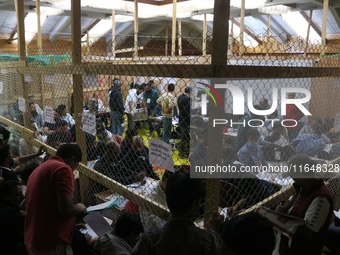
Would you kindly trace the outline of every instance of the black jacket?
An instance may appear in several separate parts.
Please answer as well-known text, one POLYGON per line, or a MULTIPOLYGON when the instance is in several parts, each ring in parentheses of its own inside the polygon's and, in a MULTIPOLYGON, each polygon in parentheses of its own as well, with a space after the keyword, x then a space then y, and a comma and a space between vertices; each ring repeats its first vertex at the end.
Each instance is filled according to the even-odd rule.
POLYGON ((121 113, 122 116, 124 113, 124 107, 122 94, 120 90, 119 90, 115 87, 111 87, 109 91, 109 103, 110 109, 111 111, 115 111, 121 113))

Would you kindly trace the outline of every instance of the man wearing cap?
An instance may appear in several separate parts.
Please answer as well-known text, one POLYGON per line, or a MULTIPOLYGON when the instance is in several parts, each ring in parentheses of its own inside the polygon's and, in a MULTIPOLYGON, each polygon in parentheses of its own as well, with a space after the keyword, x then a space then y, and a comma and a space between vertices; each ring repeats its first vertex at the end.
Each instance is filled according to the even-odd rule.
POLYGON ((294 185, 295 192, 291 199, 282 206, 277 206, 277 211, 283 213, 300 218, 305 220, 305 224, 297 228, 297 229, 293 236, 291 245, 288 245, 288 237, 281 235, 279 250, 279 255, 305 255, 320 255, 321 253, 326 236, 328 227, 332 218, 333 206, 333 199, 327 187, 321 178, 318 178, 314 171, 318 166, 315 161, 304 155, 298 154, 292 158, 288 164, 291 171, 288 173, 283 173, 284 176, 290 175, 294 180, 294 185))
POLYGON ((121 91, 122 81, 116 78, 114 79, 113 80, 113 85, 110 89, 108 95, 109 93, 109 102, 111 118, 111 132, 114 134, 122 135, 124 131, 124 127, 122 127, 122 123, 124 122, 124 107, 122 93, 121 91))

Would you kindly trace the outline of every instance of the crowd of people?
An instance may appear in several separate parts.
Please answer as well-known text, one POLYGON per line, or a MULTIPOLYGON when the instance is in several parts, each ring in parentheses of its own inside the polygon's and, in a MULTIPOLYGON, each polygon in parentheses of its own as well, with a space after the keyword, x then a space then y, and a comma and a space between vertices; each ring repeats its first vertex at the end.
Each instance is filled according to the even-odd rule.
MULTIPOLYGON (((174 172, 166 170, 160 178, 149 161, 149 149, 138 134, 134 116, 138 109, 147 114, 150 136, 155 130, 164 142, 169 143, 172 129, 172 118, 178 108, 180 138, 179 157, 189 158, 192 165, 207 164, 208 139, 207 130, 203 128, 197 134, 198 141, 193 151, 189 149, 192 105, 192 89, 187 86, 179 97, 174 96, 175 84, 168 84, 163 94, 159 95, 152 82, 142 85, 132 85, 124 102, 121 90, 122 82, 115 78, 109 93, 111 124, 110 129, 99 119, 96 124, 96 136, 85 133, 87 160, 95 162, 93 169, 124 185, 135 183, 144 183, 147 176, 154 181, 143 196, 170 210, 170 218, 161 218, 142 207, 131 213, 125 213, 113 222, 113 231, 91 241, 78 230, 87 207, 83 204, 74 202, 75 181, 73 173, 82 159, 82 151, 76 143, 75 121, 65 105, 61 104, 54 111, 54 123, 44 122, 44 114, 36 103, 30 101, 31 127, 38 139, 55 148, 57 152, 55 156, 46 155, 43 159, 36 160, 45 153, 44 147, 34 148, 34 153, 27 155, 27 144, 23 138, 19 138, 17 144, 10 144, 12 132, 0 126, 0 243, 4 254, 89 254, 89 250, 98 254, 227 254, 237 255, 256 254, 307 255, 320 254, 325 244, 334 254, 339 246, 336 241, 340 238, 340 227, 329 227, 333 214, 333 197, 322 179, 312 173, 308 176, 290 174, 294 181, 294 193, 288 201, 283 201, 272 210, 302 219, 304 223, 295 230, 290 237, 281 233, 270 219, 255 212, 238 215, 238 209, 248 208, 275 193, 278 187, 269 182, 247 174, 239 178, 224 178, 222 183, 235 187, 238 193, 228 192, 221 193, 220 206, 227 207, 228 217, 223 217, 216 212, 204 229, 196 226, 196 218, 201 215, 206 196, 204 181, 200 179, 191 179, 189 173, 182 167, 174 172), (125 114, 127 118, 128 128, 124 131, 125 114), (159 115, 161 121, 154 121, 159 115)), ((282 118, 295 120, 300 124, 292 129, 283 127, 280 121, 269 121, 278 118, 277 110, 267 117, 246 114, 243 118, 246 124, 251 118, 263 120, 264 126, 257 128, 247 125, 239 126, 234 144, 225 144, 222 164, 228 166, 256 166, 260 169, 274 161, 285 161, 290 167, 317 166, 314 158, 329 159, 339 156, 336 143, 326 152, 326 146, 337 139, 333 132, 334 120, 327 118, 323 124, 321 118, 314 118, 310 125, 300 125, 302 116, 296 108, 287 104, 287 115, 282 118)), ((254 108, 258 110, 268 109, 268 101, 264 97, 254 108)), ((103 191, 107 188, 97 183, 91 183, 91 193, 103 191)))

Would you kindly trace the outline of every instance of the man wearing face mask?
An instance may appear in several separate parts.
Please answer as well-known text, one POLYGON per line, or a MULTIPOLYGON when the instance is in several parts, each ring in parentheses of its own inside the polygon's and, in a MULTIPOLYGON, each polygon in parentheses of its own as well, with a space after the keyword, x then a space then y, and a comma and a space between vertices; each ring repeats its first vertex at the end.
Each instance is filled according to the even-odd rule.
POLYGON ((237 154, 239 161, 243 164, 247 166, 258 166, 259 168, 262 166, 268 166, 267 162, 264 158, 262 152, 262 146, 259 145, 260 135, 259 131, 258 130, 254 128, 250 128, 247 133, 247 143, 239 150, 237 154))
POLYGON ((150 121, 150 117, 154 117, 154 110, 157 104, 156 102, 158 98, 158 93, 153 88, 152 90, 152 85, 151 83, 147 83, 145 87, 145 91, 143 94, 143 104, 142 102, 143 107, 143 111, 147 110, 148 116, 148 123, 150 135, 153 133, 155 128, 154 127, 151 120, 150 121))

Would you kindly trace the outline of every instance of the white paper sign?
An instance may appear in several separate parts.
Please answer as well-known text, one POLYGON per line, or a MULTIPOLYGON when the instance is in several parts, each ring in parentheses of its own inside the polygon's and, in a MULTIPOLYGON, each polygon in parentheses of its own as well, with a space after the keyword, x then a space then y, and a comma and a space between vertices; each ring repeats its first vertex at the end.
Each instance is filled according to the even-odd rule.
POLYGON ((26 112, 26 108, 25 99, 21 97, 18 97, 18 107, 21 112, 26 112))
POLYGON ((172 157, 172 146, 160 140, 149 140, 149 159, 150 163, 159 167, 164 168, 170 171, 174 172, 174 163, 172 157))
POLYGON ((84 112, 82 118, 83 131, 87 133, 91 134, 95 136, 96 134, 96 115, 93 114, 88 112, 84 112))
POLYGON ((54 116, 54 111, 52 107, 48 106, 46 106, 44 110, 44 118, 45 122, 47 122, 53 124, 55 123, 54 116))
POLYGON ((8 72, 8 70, 6 69, 1 69, 1 74, 7 74, 8 72))
POLYGON ((3 94, 3 82, 0 82, 0 94, 3 94))
POLYGON ((339 132, 340 130, 340 113, 337 113, 335 117, 334 128, 334 132, 339 132))

